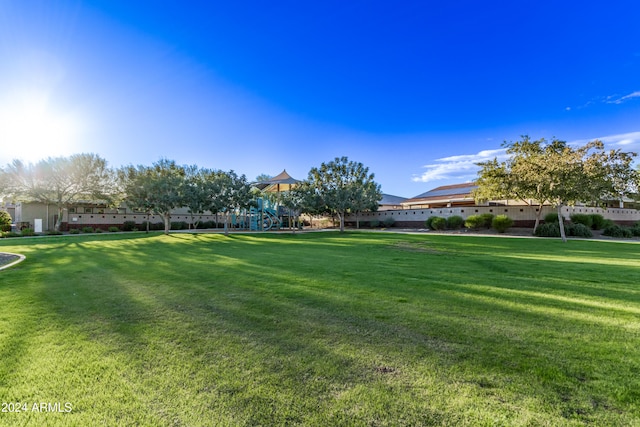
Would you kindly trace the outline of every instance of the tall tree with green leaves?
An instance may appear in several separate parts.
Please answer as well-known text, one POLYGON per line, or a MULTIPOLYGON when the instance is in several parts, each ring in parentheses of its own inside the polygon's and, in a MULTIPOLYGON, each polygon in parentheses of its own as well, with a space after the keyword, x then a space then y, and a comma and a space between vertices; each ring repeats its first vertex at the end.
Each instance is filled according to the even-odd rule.
POLYGON ((305 199, 313 205, 308 207, 318 212, 322 212, 337 216, 340 222, 340 231, 344 233, 344 220, 346 214, 368 207, 373 209, 377 206, 377 202, 382 199, 382 195, 379 184, 374 181, 374 173, 369 173, 369 169, 359 162, 349 161, 347 157, 343 156, 326 163, 322 163, 319 168, 312 168, 301 188, 307 192, 305 199))
POLYGON ((107 161, 94 154, 84 153, 66 157, 48 158, 35 163, 26 164, 19 160, 15 160, 1 170, 3 186, 3 193, 10 196, 15 200, 25 202, 37 202, 56 206, 58 212, 55 229, 60 231, 63 215, 63 211, 72 205, 80 203, 94 203, 113 204, 117 194, 114 171, 107 166, 107 161))
POLYGON ((239 175, 232 170, 227 172, 209 170, 206 175, 204 182, 204 201, 203 208, 215 214, 223 213, 225 221, 225 235, 229 230, 229 223, 230 215, 242 208, 248 207, 253 197, 250 185, 245 175, 239 175))
POLYGON ((177 165, 174 160, 162 159, 149 167, 140 165, 136 166, 128 166, 121 169, 119 174, 122 183, 123 199, 128 206, 141 211, 159 215, 163 218, 165 235, 169 233, 170 227, 170 214, 173 209, 184 206, 185 202, 184 193, 186 174, 185 167, 177 165))
POLYGON ((544 139, 533 141, 525 135, 522 140, 514 143, 505 143, 508 160, 499 163, 496 159, 478 164, 481 168, 477 182, 478 188, 475 192, 475 200, 506 199, 519 199, 532 206, 537 204, 540 208, 536 217, 536 228, 538 224, 542 205, 550 203, 557 207, 562 240, 566 241, 561 207, 579 202, 591 202, 613 194, 624 192, 633 176, 631 161, 636 153, 624 153, 618 150, 604 151, 604 144, 596 139, 582 146, 574 147, 556 138, 549 142, 544 139))

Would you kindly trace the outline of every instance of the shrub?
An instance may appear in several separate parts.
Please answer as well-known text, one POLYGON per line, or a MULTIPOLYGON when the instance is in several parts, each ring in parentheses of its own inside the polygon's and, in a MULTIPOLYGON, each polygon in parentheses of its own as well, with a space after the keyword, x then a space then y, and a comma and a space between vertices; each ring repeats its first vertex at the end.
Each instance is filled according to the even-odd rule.
POLYGON ((188 223, 183 221, 178 221, 176 222, 171 222, 170 225, 170 229, 173 230, 181 230, 188 229, 188 223))
POLYGON ((6 232, 11 230, 11 224, 12 220, 10 214, 5 210, 0 210, 0 231, 4 231, 6 232))
POLYGON ((558 223, 543 223, 538 226, 533 234, 538 237, 560 237, 560 231, 558 223))
POLYGON ((121 230, 116 226, 110 226, 108 229, 109 232, 118 232, 121 230))
POLYGON ((640 237, 640 223, 637 223, 630 229, 632 233, 632 235, 636 237, 640 237))
POLYGON ((591 228, 593 224, 593 219, 591 215, 583 214, 572 214, 570 217, 572 223, 575 224, 581 224, 589 228, 591 228))
POLYGON ((508 229, 513 226, 514 221, 512 219, 505 215, 498 215, 493 218, 492 223, 492 227, 500 233, 504 233, 508 229))
POLYGON ((453 229, 458 229, 462 227, 465 221, 464 220, 461 216, 454 215, 449 217, 446 222, 448 228, 453 229))
POLYGON ((490 213, 485 213, 480 215, 480 216, 483 220, 483 226, 487 228, 491 228, 494 217, 494 215, 490 213))
POLYGON ((215 228, 216 223, 213 221, 199 221, 196 228, 199 229, 206 229, 215 228))
POLYGON ((7 238, 20 237, 20 234, 16 232, 10 231, 6 232, 1 232, 0 234, 1 234, 3 238, 7 238))
POLYGON ((468 217, 467 217, 464 223, 464 227, 471 229, 478 229, 485 226, 485 219, 481 217, 483 216, 477 215, 472 215, 468 217))
POLYGON ((373 220, 369 221, 369 227, 374 228, 376 228, 380 226, 380 221, 378 220, 373 220))
MULTIPOLYGON (((592 232, 590 228, 583 224, 577 224, 569 223, 564 226, 566 236, 581 237, 588 238, 593 236, 592 232)), ((540 225, 539 225, 534 234, 535 236, 540 237, 561 237, 559 223, 545 223, 540 225)))
POLYGON ((424 222, 425 227, 430 229, 432 228, 431 224, 432 220, 436 217, 430 216, 432 217, 427 218, 427 220, 425 220, 425 224, 424 222))
POLYGON ((383 223, 385 227, 389 228, 393 226, 395 222, 395 220, 393 217, 389 217, 384 219, 383 223))
POLYGON ((630 228, 623 227, 614 223, 613 225, 609 225, 603 229, 603 235, 618 238, 629 238, 633 237, 633 233, 630 228))
POLYGON ((103 229, 97 228, 95 229, 95 233, 103 233, 104 231, 103 229))
POLYGON ((83 227, 82 230, 83 233, 93 233, 95 230, 94 231, 93 227, 90 227, 86 226, 88 227, 83 227))
POLYGON ((80 232, 80 230, 76 228, 72 229, 70 229, 69 232, 71 234, 79 234, 80 232))
POLYGON ((62 235, 63 233, 61 231, 55 230, 48 230, 44 233, 47 235, 62 235))
POLYGON ((447 222, 445 218, 439 217, 432 217, 431 221, 430 222, 430 228, 434 230, 443 230, 446 228, 447 222))
POLYGON ((36 233, 35 233, 33 229, 29 228, 25 228, 21 230, 21 235, 24 236, 35 236, 36 233))
POLYGON ((598 214, 590 214, 592 215, 588 215, 591 217, 592 225, 591 224, 592 229, 596 230, 600 230, 604 228, 607 224, 606 225, 606 221, 602 215, 598 214))
POLYGON ((593 236, 591 228, 584 224, 579 223, 565 225, 565 234, 568 236, 581 237, 585 238, 589 238, 593 236))
POLYGON ((545 215, 544 220, 545 223, 559 223, 558 215, 556 212, 552 212, 545 215))
POLYGON ((125 231, 133 231, 134 228, 136 228, 136 224, 135 221, 125 221, 122 226, 122 230, 125 231))

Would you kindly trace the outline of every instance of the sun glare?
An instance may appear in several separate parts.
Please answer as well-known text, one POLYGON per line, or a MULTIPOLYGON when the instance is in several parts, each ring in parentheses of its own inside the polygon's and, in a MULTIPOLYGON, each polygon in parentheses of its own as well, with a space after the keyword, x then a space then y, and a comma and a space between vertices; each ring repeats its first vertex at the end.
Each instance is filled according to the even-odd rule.
POLYGON ((18 100, 0 105, 0 144, 8 153, 12 159, 20 159, 32 162, 48 157, 72 155, 76 146, 80 128, 78 121, 72 115, 57 112, 50 104, 46 96, 25 96, 18 100))

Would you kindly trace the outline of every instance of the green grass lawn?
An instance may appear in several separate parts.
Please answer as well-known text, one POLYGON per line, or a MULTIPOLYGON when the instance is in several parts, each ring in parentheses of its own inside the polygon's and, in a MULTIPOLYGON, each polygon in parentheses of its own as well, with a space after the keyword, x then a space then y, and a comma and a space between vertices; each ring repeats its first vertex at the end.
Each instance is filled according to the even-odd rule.
POLYGON ((208 425, 350 425, 508 425, 640 425, 640 245, 629 243, 459 236, 376 233, 313 233, 309 234, 202 235, 96 235, 2 240, 0 250, 27 255, 26 261, 0 273, 0 401, 27 403, 27 412, 0 412, 0 425, 208 425), (41 402, 55 412, 36 412, 41 402))

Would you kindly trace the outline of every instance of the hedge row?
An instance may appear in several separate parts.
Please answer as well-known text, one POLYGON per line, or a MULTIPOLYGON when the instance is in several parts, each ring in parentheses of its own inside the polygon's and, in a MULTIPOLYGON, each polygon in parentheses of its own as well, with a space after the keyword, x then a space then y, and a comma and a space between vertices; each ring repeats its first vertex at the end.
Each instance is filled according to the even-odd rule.
POLYGON ((442 230, 449 229, 453 230, 460 229, 463 225, 467 228, 476 230, 482 228, 492 228, 501 233, 503 233, 514 225, 514 221, 506 215, 499 215, 495 216, 491 214, 483 214, 481 215, 470 215, 466 220, 459 216, 453 216, 446 218, 433 216, 428 218, 425 223, 426 228, 433 230, 442 230))

